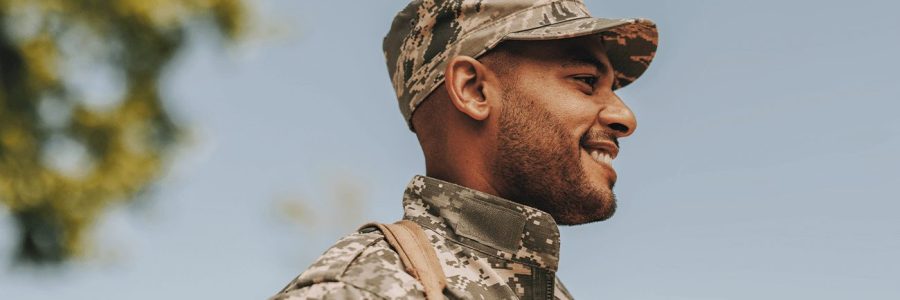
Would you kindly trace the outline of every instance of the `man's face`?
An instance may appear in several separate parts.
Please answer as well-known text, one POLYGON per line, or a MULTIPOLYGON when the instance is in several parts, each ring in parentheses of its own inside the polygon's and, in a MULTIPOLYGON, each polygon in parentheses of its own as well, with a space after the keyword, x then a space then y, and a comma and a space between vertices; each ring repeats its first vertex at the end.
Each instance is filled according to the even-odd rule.
POLYGON ((503 86, 496 155, 492 169, 501 195, 550 213, 558 223, 572 225, 604 220, 612 216, 616 207, 615 195, 612 190, 617 176, 610 162, 618 153, 618 138, 631 135, 636 125, 633 114, 611 90, 614 78, 608 59, 598 37, 591 37, 551 41, 508 42, 501 50, 510 67, 497 73, 503 86))

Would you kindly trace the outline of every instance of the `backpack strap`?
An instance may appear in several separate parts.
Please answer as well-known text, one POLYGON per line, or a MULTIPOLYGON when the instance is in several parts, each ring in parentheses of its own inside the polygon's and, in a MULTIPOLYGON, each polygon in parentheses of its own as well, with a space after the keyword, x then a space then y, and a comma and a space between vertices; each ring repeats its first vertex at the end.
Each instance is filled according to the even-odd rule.
POLYGON ((417 223, 407 220, 402 220, 392 224, 384 224, 373 222, 362 226, 361 228, 376 227, 383 233, 387 241, 400 257, 406 272, 421 282, 424 287, 426 299, 431 300, 445 299, 442 293, 446 285, 446 277, 431 243, 425 235, 424 231, 417 223))

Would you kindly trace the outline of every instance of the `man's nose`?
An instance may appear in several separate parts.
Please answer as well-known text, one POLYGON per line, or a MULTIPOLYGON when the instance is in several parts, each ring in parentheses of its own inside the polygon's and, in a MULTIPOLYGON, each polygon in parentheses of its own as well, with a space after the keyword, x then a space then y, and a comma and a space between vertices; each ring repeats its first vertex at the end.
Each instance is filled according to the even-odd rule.
POLYGON ((611 96, 606 106, 601 109, 599 113, 599 121, 605 126, 612 131, 615 136, 620 138, 629 136, 633 133, 637 125, 636 119, 633 112, 628 107, 615 93, 611 93, 611 96))

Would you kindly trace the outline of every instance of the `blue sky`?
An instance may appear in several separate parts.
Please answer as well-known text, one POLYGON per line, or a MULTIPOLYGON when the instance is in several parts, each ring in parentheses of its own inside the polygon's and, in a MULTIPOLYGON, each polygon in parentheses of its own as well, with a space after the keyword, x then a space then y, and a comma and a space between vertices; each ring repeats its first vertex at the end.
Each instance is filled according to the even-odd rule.
MULTIPOLYGON (((639 125, 635 135, 622 140, 622 151, 617 159, 619 211, 607 222, 563 228, 560 277, 578 299, 900 299, 900 222, 896 188, 900 183, 900 77, 898 4, 887 1, 588 1, 594 16, 647 17, 659 23, 661 39, 658 56, 645 76, 619 93, 637 115, 639 125)), ((207 40, 191 46, 168 76, 166 90, 172 111, 192 129, 192 138, 167 176, 144 206, 116 208, 97 225, 95 254, 60 271, 36 271, 10 265, 0 270, 0 299, 179 299, 183 298, 262 299, 279 290, 336 239, 367 220, 391 221, 400 217, 400 198, 406 182, 425 168, 415 136, 406 130, 390 87, 381 52, 381 40, 404 1, 353 1, 336 6, 330 1, 269 0, 253 2, 269 33, 228 51, 214 51, 207 40), (284 214, 284 206, 308 208, 307 222, 297 222, 284 214)), ((0 254, 11 255, 14 239, 9 214, 0 210, 0 254)))

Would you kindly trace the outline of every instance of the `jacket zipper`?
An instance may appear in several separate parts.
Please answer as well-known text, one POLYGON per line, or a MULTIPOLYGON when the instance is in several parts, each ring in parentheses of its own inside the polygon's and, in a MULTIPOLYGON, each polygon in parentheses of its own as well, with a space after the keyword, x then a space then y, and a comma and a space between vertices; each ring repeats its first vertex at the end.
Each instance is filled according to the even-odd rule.
POLYGON ((548 274, 546 282, 546 290, 545 288, 546 294, 546 299, 551 300, 553 300, 553 292, 555 287, 554 284, 554 276, 548 274))

